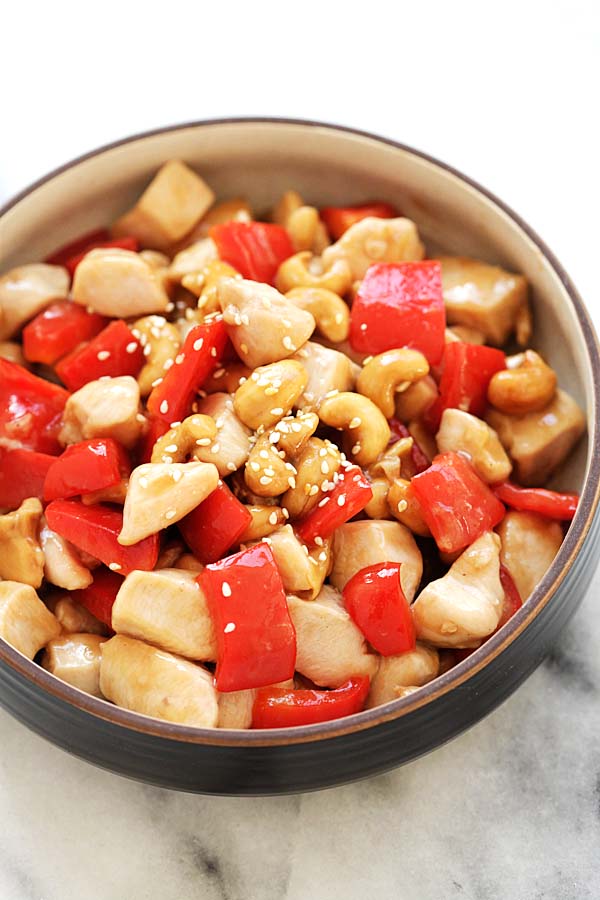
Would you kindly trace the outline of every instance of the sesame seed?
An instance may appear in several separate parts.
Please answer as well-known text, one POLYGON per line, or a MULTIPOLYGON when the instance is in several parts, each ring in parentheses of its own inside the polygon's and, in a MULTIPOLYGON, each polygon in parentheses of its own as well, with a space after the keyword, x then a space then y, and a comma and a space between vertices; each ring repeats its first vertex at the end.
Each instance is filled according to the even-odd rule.
POLYGON ((314 538, 314 542, 317 546, 321 546, 322 547, 324 543, 323 538, 319 536, 318 536, 314 538))
POLYGON ((269 435, 269 440, 271 444, 275 444, 280 440, 281 436, 280 432, 278 431, 274 431, 269 435))
POLYGON ((271 408, 270 413, 271 415, 278 416, 283 414, 283 408, 279 407, 276 407, 272 409, 271 408))
POLYGON ((260 450, 258 456, 262 459, 264 459, 268 460, 269 456, 269 454, 267 450, 263 449, 264 450, 260 450))
POLYGON ((168 359, 167 359, 163 365, 163 369, 166 370, 170 369, 174 364, 174 359, 170 358, 168 359))
POLYGON ((251 469, 256 472, 260 471, 260 467, 259 463, 253 461, 249 463, 251 469))
POLYGON ((278 520, 278 518, 277 513, 274 511, 269 515, 268 520, 271 525, 276 525, 278 520))
POLYGON ((232 590, 228 582, 224 581, 222 584, 222 595, 225 597, 231 597, 232 593, 232 590))
POLYGON ((315 484, 315 485, 310 486, 306 485, 307 489, 309 487, 308 491, 308 496, 315 496, 319 491, 319 486, 315 484))
POLYGON ((137 413, 136 416, 136 421, 141 424, 144 424, 146 421, 145 417, 142 413, 137 413))
POLYGON ((286 520, 289 519, 289 514, 290 516, 288 509, 284 507, 282 507, 282 513, 284 517, 286 520))
POLYGON ((349 424, 349 429, 354 429, 360 427, 362 423, 362 419, 360 417, 356 416, 351 419, 351 420, 349 424))
POLYGON ((404 512, 408 507, 408 505, 407 501, 403 499, 399 501, 397 505, 398 511, 400 513, 404 512))
POLYGON ((265 475, 266 475, 272 478, 275 476, 275 471, 271 466, 264 468, 265 475))
POLYGON ((357 442, 352 448, 351 452, 355 455, 359 453, 361 449, 361 444, 357 442))
POLYGON ((336 324, 340 324, 343 322, 344 316, 341 312, 339 312, 334 316, 334 320, 336 324))
POLYGON ((169 520, 173 519, 176 515, 176 510, 174 509, 170 509, 165 512, 165 519, 169 520))
POLYGON ((345 505, 346 499, 346 494, 342 494, 338 497, 337 501, 337 505, 341 507, 345 505))
POLYGON ((121 570, 122 566, 119 564, 115 562, 110 562, 108 568, 113 571, 117 571, 121 570))
POLYGON ((365 332, 367 329, 367 324, 365 323, 361 323, 360 328, 361 331, 365 332))
POLYGON ((295 348, 292 340, 290 336, 289 335, 285 335, 282 340, 282 343, 285 349, 290 350, 294 350, 295 348))
POLYGON ((211 443, 211 439, 207 437, 205 438, 197 439, 195 442, 197 446, 209 446, 211 443))
POLYGON ((160 405, 159 410, 161 414, 165 414, 168 412, 169 406, 168 402, 166 399, 162 401, 160 405))
POLYGON ((224 633, 229 633, 233 632, 236 628, 236 624, 232 622, 228 622, 230 623, 227 623, 224 629, 224 633))
POLYGON ((127 344, 125 349, 128 354, 131 354, 135 352, 138 346, 139 346, 137 341, 132 341, 127 344))
POLYGON ((148 487, 148 479, 144 476, 143 476, 139 478, 139 482, 140 486, 144 489, 148 487))
POLYGON ((213 374, 214 379, 219 379, 224 376, 225 372, 225 368, 218 368, 213 374))
POLYGON ((242 342, 240 345, 240 349, 243 354, 248 354, 248 347, 246 343, 242 342))
POLYGON ((277 394, 278 390, 276 387, 271 385, 265 389, 265 396, 273 396, 277 394))
POLYGON ((183 472, 181 470, 177 469, 171 472, 171 476, 174 482, 179 482, 183 476, 183 472))
POLYGON ((330 501, 330 497, 326 497, 323 499, 317 504, 319 508, 325 507, 324 506, 330 501))
POLYGON ((362 365, 365 366, 373 360, 373 355, 368 355, 370 356, 365 357, 362 362, 362 365))
POLYGON ((185 354, 183 353, 179 353, 175 358, 175 364, 178 365, 182 364, 185 358, 185 354))
POLYGON ((199 338, 193 342, 193 350, 198 351, 202 348, 204 342, 204 338, 199 338))
POLYGON ((264 486, 268 485, 272 483, 272 478, 267 476, 261 476, 260 480, 259 478, 259 483, 264 486))
POLYGON ((146 358, 147 357, 149 356, 152 350, 152 347, 148 344, 144 344, 143 354, 146 358))
POLYGON ((216 441, 211 448, 211 453, 216 454, 219 452, 220 448, 220 444, 216 441))
POLYGON ((177 452, 179 448, 177 444, 171 444, 166 447, 165 448, 165 452, 168 453, 172 453, 177 452))
POLYGON ((162 383, 163 379, 162 377, 159 377, 152 382, 151 385, 153 388, 157 386, 162 383))
POLYGON ((232 472, 236 471, 236 464, 231 461, 227 463, 226 468, 229 469, 227 470, 232 472))
POLYGON ((104 361, 108 359, 111 355, 110 351, 106 350, 102 350, 97 353, 97 359, 100 361, 104 361))
POLYGON ((324 460, 321 464, 321 470, 322 474, 328 474, 329 472, 329 467, 328 463, 324 460))
POLYGON ((168 302, 165 308, 165 309, 167 312, 171 312, 174 310, 175 306, 173 302, 168 302))
POLYGON ((290 488, 294 489, 296 486, 296 482, 294 477, 292 476, 291 475, 288 479, 288 484, 290 488))
MULTIPOLYGON (((212 347, 210 351, 210 355, 216 359, 217 353, 216 347, 212 347)), ((194 346, 195 348, 195 343, 194 346)))

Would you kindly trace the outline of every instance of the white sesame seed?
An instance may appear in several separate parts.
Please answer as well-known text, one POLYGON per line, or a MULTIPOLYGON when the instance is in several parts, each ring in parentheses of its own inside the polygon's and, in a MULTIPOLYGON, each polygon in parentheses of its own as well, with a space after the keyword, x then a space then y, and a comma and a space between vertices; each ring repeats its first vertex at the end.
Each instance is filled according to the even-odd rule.
POLYGON ((324 459, 321 464, 321 470, 322 474, 328 474, 329 472, 329 466, 328 464, 324 459))
POLYGON ((232 472, 236 471, 236 464, 231 461, 227 463, 226 468, 229 469, 227 470, 232 472))
POLYGON ((292 340, 290 336, 289 335, 285 335, 282 340, 282 343, 285 349, 290 350, 294 350, 295 348, 292 340))
POLYGON ((175 358, 175 364, 178 365, 182 364, 185 358, 185 354, 183 353, 179 353, 175 358))
POLYGON ((398 511, 400 513, 404 512, 408 507, 408 505, 407 501, 403 499, 399 501, 397 505, 398 511))
POLYGON ((159 377, 152 382, 151 385, 153 388, 161 384, 164 379, 161 377, 159 377))
POLYGON ((207 437, 205 438, 197 439, 195 442, 197 446, 209 446, 211 443, 211 439, 207 437))
POLYGON ((271 385, 265 389, 265 396, 273 396, 277 394, 278 390, 275 386, 271 385))
POLYGON ((169 520, 173 519, 176 515, 176 510, 174 509, 170 509, 165 512, 165 519, 169 520))
POLYGON ((220 444, 216 441, 211 448, 211 453, 216 454, 219 452, 220 448, 220 444))
POLYGON ((204 338, 199 338, 195 340, 193 344, 193 348, 195 351, 199 351, 202 347, 204 342, 204 338))
POLYGON ((248 354, 248 347, 246 343, 242 342, 240 345, 240 349, 243 354, 248 354))
POLYGON ((319 508, 321 508, 325 506, 330 500, 332 498, 328 497, 326 497, 323 499, 317 504, 319 508))
POLYGON ((222 584, 222 595, 225 597, 231 597, 232 593, 232 590, 228 582, 224 581, 222 584))
POLYGON ((352 454, 356 455, 360 452, 361 448, 361 444, 357 442, 352 448, 352 454))
POLYGON ((283 507, 282 508, 282 513, 284 517, 286 520, 289 519, 289 511, 287 508, 283 507))
POLYGON ((367 324, 365 323, 361 323, 360 328, 361 331, 365 332, 367 329, 367 324))
POLYGON ((104 361, 108 359, 111 355, 110 351, 106 350, 102 350, 97 353, 97 359, 100 361, 104 361))
POLYGON ((164 448, 166 453, 174 453, 178 451, 178 445, 173 443, 164 448))
POLYGON ((175 306, 173 302, 168 302, 165 308, 165 311, 170 312, 171 312, 174 310, 175 306))
POLYGON ((362 423, 362 419, 360 417, 356 416, 351 419, 351 420, 349 424, 349 429, 354 429, 360 427, 362 423))
POLYGON ((319 486, 315 484, 315 485, 310 486, 309 490, 308 491, 308 496, 315 496, 319 491, 319 486))
POLYGON ((292 476, 291 475, 288 479, 288 484, 290 488, 294 489, 296 486, 296 482, 294 477, 292 476))
POLYGON ((225 372, 225 368, 218 368, 213 374, 214 379, 219 379, 224 376, 225 372))
POLYGON ((169 406, 168 402, 166 399, 162 401, 160 405, 159 410, 161 414, 165 414, 168 412, 169 406))
POLYGON ((268 520, 271 525, 276 525, 278 520, 278 518, 277 513, 274 511, 269 515, 268 520))
POLYGON ((121 570, 122 566, 119 564, 115 562, 110 562, 108 568, 113 571, 117 571, 121 570))
POLYGON ((145 357, 149 356, 152 350, 152 349, 151 345, 146 343, 147 344, 144 344, 143 354, 145 357))
POLYGON ((342 494, 338 497, 337 501, 337 505, 341 507, 345 505, 346 499, 346 494, 342 494))
POLYGON ((271 484, 272 482, 272 478, 267 476, 261 476, 259 480, 260 484, 265 486, 271 484))
POLYGON ((279 407, 276 407, 272 409, 271 408, 270 413, 271 415, 278 416, 283 414, 283 408, 279 407))
POLYGON ((132 354, 135 352, 139 345, 137 341, 132 341, 127 344, 125 349, 128 354, 132 354))
POLYGON ((280 440, 281 436, 280 432, 278 431, 274 431, 269 435, 269 440, 271 444, 275 444, 280 440))
POLYGON ((324 551, 322 551, 318 556, 318 560, 321 562, 325 562, 327 559, 327 553, 324 551))
POLYGON ((323 546, 324 542, 322 537, 318 536, 314 538, 314 543, 318 546, 323 546))
POLYGON ((343 322, 344 316, 341 312, 339 312, 334 316, 334 320, 336 324, 340 324, 343 322))
POLYGON ((210 355, 216 359, 217 353, 216 347, 212 347, 210 351, 210 355))
POLYGON ((179 469, 176 469, 171 472, 171 476, 174 482, 179 482, 183 476, 183 472, 179 469))
POLYGON ((143 476, 139 478, 139 482, 140 486, 144 489, 148 487, 148 479, 144 476, 143 476))
POLYGON ((174 364, 174 359, 170 358, 165 361, 163 365, 163 369, 166 370, 170 369, 174 364))
POLYGON ((233 632, 236 628, 236 624, 232 622, 228 622, 224 628, 224 633, 229 633, 233 632))

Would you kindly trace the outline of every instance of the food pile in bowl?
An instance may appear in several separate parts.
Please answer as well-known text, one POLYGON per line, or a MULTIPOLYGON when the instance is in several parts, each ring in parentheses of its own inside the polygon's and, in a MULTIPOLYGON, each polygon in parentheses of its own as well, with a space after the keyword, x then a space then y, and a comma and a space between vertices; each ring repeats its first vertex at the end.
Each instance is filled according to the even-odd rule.
POLYGON ((573 398, 558 387, 555 372, 530 346, 533 326, 525 278, 484 262, 465 258, 428 259, 416 225, 383 199, 360 206, 315 208, 290 189, 259 219, 242 198, 219 202, 199 174, 177 160, 164 164, 132 209, 112 224, 0 277, 0 636, 65 682, 130 710, 172 722, 208 728, 278 728, 335 719, 403 697, 451 668, 503 626, 528 597, 556 555, 579 498, 543 488, 585 431, 585 417, 573 398))

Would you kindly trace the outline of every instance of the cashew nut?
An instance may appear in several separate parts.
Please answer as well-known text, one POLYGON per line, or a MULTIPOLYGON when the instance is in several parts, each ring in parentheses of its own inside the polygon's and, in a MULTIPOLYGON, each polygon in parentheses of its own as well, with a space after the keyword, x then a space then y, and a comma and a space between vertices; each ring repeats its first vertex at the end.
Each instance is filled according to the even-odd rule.
POLYGON ((319 418, 327 425, 345 431, 345 440, 348 450, 359 465, 364 466, 370 465, 388 445, 391 434, 389 426, 383 414, 373 401, 363 395, 352 392, 343 392, 324 398, 319 409, 319 418))
POLYGON ((241 384, 250 377, 252 370, 240 362, 232 362, 223 367, 216 369, 203 384, 202 390, 208 394, 220 392, 234 393, 241 384))
POLYGON ((395 415, 402 423, 407 423, 414 419, 420 418, 438 397, 438 390, 434 379, 428 375, 408 386, 406 390, 395 395, 395 415))
POLYGON ((181 345, 181 338, 176 326, 168 322, 163 316, 152 315, 138 319, 132 327, 132 332, 139 340, 144 349, 146 362, 137 378, 141 396, 147 396, 155 385, 163 378, 166 370, 173 364, 181 345))
POLYGON ((399 477, 411 477, 414 473, 410 455, 413 447, 414 441, 411 435, 400 439, 386 448, 384 453, 369 467, 369 476, 373 478, 384 477, 390 482, 399 477))
POLYGON ((390 519, 391 517, 387 499, 390 487, 390 483, 387 478, 383 477, 371 479, 371 487, 373 495, 371 499, 364 509, 364 513, 370 518, 375 519, 390 519))
POLYGON ((350 288, 352 281, 351 271, 347 262, 341 259, 334 262, 327 271, 323 271, 321 261, 309 251, 301 251, 283 262, 278 269, 276 281, 277 287, 283 294, 297 287, 325 288, 340 296, 344 295, 350 288))
POLYGON ((11 580, 0 582, 0 636, 28 658, 33 659, 39 650, 50 641, 58 637, 61 631, 60 623, 44 604, 30 585, 11 580))
POLYGON ((268 428, 272 426, 290 411, 306 387, 308 376, 302 365, 296 360, 286 359, 256 368, 251 376, 234 393, 234 409, 240 420, 250 428, 255 430, 262 426, 268 428))
POLYGON ((555 373, 534 350, 526 350, 525 352, 506 359, 507 368, 498 372, 492 377, 488 389, 488 399, 491 404, 502 412, 511 415, 522 415, 543 409, 553 398, 556 390, 557 378, 555 373))
POLYGON ((425 376, 429 373, 429 365, 423 354, 416 350, 405 348, 389 350, 374 357, 365 364, 358 377, 356 386, 358 392, 371 399, 379 407, 387 420, 393 416, 395 406, 394 402, 396 393, 401 392, 425 376))
POLYGON ((456 451, 468 454, 473 466, 483 480, 491 484, 501 482, 508 478, 512 469, 511 462, 496 433, 486 422, 460 409, 449 408, 444 411, 436 438, 440 452, 456 451))
POLYGON ((247 508, 253 519, 239 538, 239 543, 246 543, 259 540, 273 533, 276 529, 285 524, 286 518, 283 510, 280 506, 266 505, 248 505, 247 508))
POLYGON ((410 490, 410 481, 402 478, 397 478, 390 487, 387 497, 388 508, 394 518, 410 529, 413 533, 425 537, 432 537, 429 529, 424 520, 420 506, 410 490))
POLYGON ((280 455, 276 445, 271 442, 269 433, 263 433, 257 440, 250 453, 245 469, 245 478, 248 488, 256 495, 260 497, 275 497, 284 492, 287 488, 295 483, 296 468, 290 463, 285 461, 285 454, 280 455))
POLYGON ((220 311, 220 306, 216 287, 220 278, 225 277, 241 278, 234 268, 220 259, 216 259, 209 262, 199 270, 185 275, 181 282, 182 286, 198 297, 197 307, 205 315, 220 311))
POLYGON ((297 192, 289 190, 284 193, 273 210, 273 221, 285 227, 289 234, 295 249, 299 251, 310 250, 315 253, 321 253, 330 243, 325 225, 321 220, 318 211, 315 207, 304 205, 302 198, 297 192))
POLYGON ((346 340, 349 333, 350 312, 347 305, 338 294, 324 288, 317 288, 304 286, 292 289, 286 293, 286 297, 294 302, 297 306, 310 312, 314 317, 316 324, 316 330, 324 337, 333 343, 338 343, 346 340))
POLYGON ((195 414, 186 418, 178 425, 173 427, 157 440, 152 451, 151 463, 178 463, 183 462, 190 456, 196 456, 194 451, 201 447, 210 446, 216 437, 217 429, 214 419, 208 415, 195 414))
POLYGON ((332 489, 337 479, 337 474, 342 462, 341 454, 337 446, 329 441, 311 437, 296 460, 297 473, 294 486, 287 490, 281 501, 283 508, 287 510, 292 518, 297 518, 307 513, 321 501, 325 493, 332 489))
POLYGON ((0 516, 0 579, 20 582, 36 588, 42 584, 44 572, 44 555, 39 542, 38 533, 42 515, 42 503, 36 498, 25 499, 18 509, 4 515, 0 516))
POLYGON ((271 434, 271 441, 289 457, 294 457, 302 452, 309 439, 315 432, 319 424, 319 418, 316 413, 299 411, 295 416, 286 416, 277 423, 274 430, 271 434))

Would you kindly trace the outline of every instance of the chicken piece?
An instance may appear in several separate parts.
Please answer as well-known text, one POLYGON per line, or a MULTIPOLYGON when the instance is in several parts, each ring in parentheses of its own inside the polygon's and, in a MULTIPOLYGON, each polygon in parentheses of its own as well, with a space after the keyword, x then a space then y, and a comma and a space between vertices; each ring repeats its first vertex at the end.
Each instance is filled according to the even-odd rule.
POLYGON ((41 661, 42 666, 63 681, 93 696, 102 697, 99 684, 101 651, 101 646, 108 638, 94 634, 78 633, 66 635, 56 638, 48 643, 41 661))
POLYGON ((318 595, 327 576, 331 558, 331 543, 328 539, 322 545, 309 549, 296 535, 291 525, 287 524, 279 528, 263 540, 270 545, 286 591, 298 595, 302 598, 312 600, 318 595))
POLYGON ((198 222, 214 202, 214 193, 203 179, 182 162, 178 160, 171 160, 162 166, 133 208, 114 223, 112 232, 116 237, 131 235, 137 237, 144 246, 160 250, 168 250, 170 245, 184 237, 198 222))
POLYGON ((350 617, 343 604, 341 594, 331 586, 325 585, 315 600, 304 600, 290 594, 287 598, 289 611, 296 633, 297 652, 296 670, 319 686, 335 688, 340 686, 351 677, 367 675, 372 678, 377 670, 379 657, 369 652, 365 639, 350 617))
POLYGON ((216 639, 205 596, 196 580, 195 573, 179 569, 163 568, 151 572, 135 571, 126 577, 117 595, 112 611, 112 626, 115 632, 135 637, 178 655, 197 660, 216 661, 216 639))
POLYGON ((486 421, 496 431, 501 442, 513 461, 517 480, 521 485, 532 486, 542 485, 565 459, 584 432, 586 422, 584 413, 570 395, 558 388, 554 398, 543 410, 520 416, 512 416, 493 409, 488 410, 486 421))
POLYGON ((119 543, 124 546, 130 546, 180 520, 203 501, 217 487, 219 475, 215 465, 200 462, 183 463, 147 463, 136 467, 131 474, 123 512, 123 526, 118 538, 119 543))
POLYGON ((64 298, 68 295, 70 279, 68 271, 63 267, 39 263, 20 266, 5 273, 0 279, 0 340, 4 341, 13 337, 23 325, 36 315, 54 300, 64 298))
POLYGON ((108 630, 106 625, 101 622, 86 609, 74 600, 67 594, 54 593, 45 598, 46 605, 59 621, 63 632, 72 633, 78 633, 106 635, 108 630))
POLYGON ((218 253, 217 248, 214 242, 211 238, 207 237, 194 243, 177 253, 170 265, 168 275, 171 280, 180 283, 183 278, 187 275, 199 273, 211 262, 218 259, 218 253))
POLYGON ((362 279, 371 265, 375 263, 390 263, 408 261, 417 261, 423 259, 425 252, 424 247, 420 240, 415 223, 406 218, 383 219, 372 217, 368 217, 352 225, 337 242, 324 250, 322 256, 323 265, 326 271, 338 260, 344 260, 349 264, 354 280, 362 279))
POLYGON ((438 651, 417 641, 415 649, 401 654, 382 658, 377 672, 372 681, 369 695, 366 704, 366 708, 371 708, 400 698, 405 695, 407 687, 416 689, 424 685, 438 676, 440 664, 438 651))
POLYGON ((61 633, 61 627, 59 622, 40 600, 35 590, 29 585, 10 580, 0 581, 0 636, 29 659, 33 659, 40 649, 61 633))
POLYGON ((462 410, 450 408, 444 411, 436 438, 437 444, 440 452, 454 451, 468 454, 473 466, 483 481, 491 484, 505 481, 511 473, 512 465, 495 431, 481 419, 462 410))
POLYGON ((469 648, 479 646, 480 642, 496 630, 503 610, 504 593, 499 576, 499 565, 500 539, 493 532, 486 532, 462 553, 443 577, 429 583, 417 597, 412 607, 417 637, 439 647, 469 648))
POLYGON ((38 532, 42 514, 42 505, 37 498, 28 498, 22 502, 19 508, 0 517, 0 579, 20 582, 37 589, 42 583, 44 571, 44 555, 38 539, 38 532))
POLYGON ((140 393, 136 379, 129 375, 91 381, 70 396, 66 404, 63 415, 63 423, 59 436, 61 443, 66 445, 97 437, 112 437, 129 449, 136 444, 142 432, 146 419, 139 413, 140 393))
POLYGON ((341 392, 352 390, 355 381, 352 361, 343 353, 309 340, 295 355, 294 359, 302 364, 308 376, 308 383, 303 393, 298 400, 296 405, 298 409, 316 408, 327 393, 336 390, 341 392))
POLYGON ((194 455, 196 459, 215 464, 222 478, 229 475, 245 464, 248 459, 251 448, 250 438, 253 432, 243 424, 234 411, 233 398, 228 393, 214 393, 198 402, 198 412, 212 417, 215 421, 217 429, 217 435, 215 441, 209 446, 195 448, 194 455))
POLYGON ((218 705, 219 709, 218 728, 237 729, 249 729, 252 723, 253 709, 257 691, 252 689, 218 694, 218 705))
POLYGON ((169 304, 169 298, 164 288, 162 276, 135 252, 117 248, 102 248, 89 251, 78 265, 74 275, 72 295, 73 301, 103 315, 114 317, 133 317, 164 312, 169 304))
POLYGON ((117 635, 102 645, 100 672, 100 690, 105 697, 119 706, 146 715, 180 724, 201 727, 216 727, 218 719, 218 702, 212 674, 198 664, 123 635, 117 635))
POLYGON ((521 312, 528 307, 526 278, 513 274, 501 268, 480 261, 462 257, 441 257, 443 292, 448 324, 453 325, 463 325, 476 329, 483 334, 486 340, 499 346, 505 343, 517 326, 521 312))
POLYGON ((72 544, 49 528, 45 519, 42 517, 39 535, 39 540, 44 556, 44 577, 50 583, 69 591, 86 588, 92 583, 93 577, 89 569, 82 564, 81 560, 72 544))
POLYGON ((336 530, 333 537, 333 566, 330 577, 331 583, 341 591, 352 576, 365 567, 385 562, 394 562, 401 563, 401 582, 403 591, 410 604, 421 580, 423 567, 422 557, 410 530, 399 522, 384 520, 371 519, 345 523, 336 530))
POLYGON ((500 559, 512 576, 518 591, 523 601, 527 599, 547 571, 559 550, 563 539, 563 532, 560 523, 534 513, 509 510, 497 530, 501 540, 500 559))
POLYGON ((291 357, 309 339, 315 328, 315 320, 311 313, 300 308, 273 287, 262 283, 236 278, 224 278, 217 284, 217 292, 228 334, 242 362, 253 369, 257 367, 291 357))

